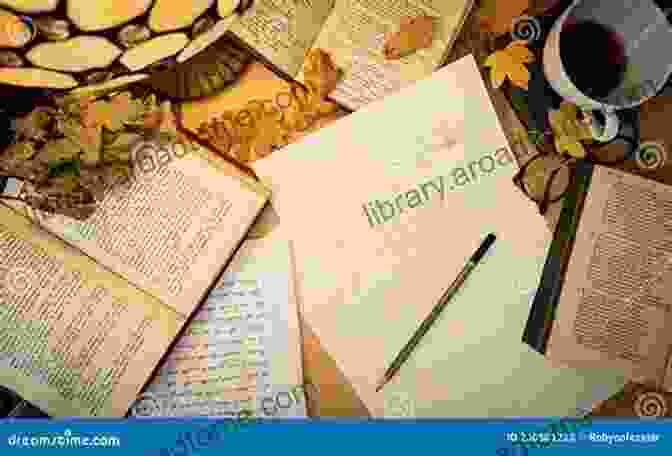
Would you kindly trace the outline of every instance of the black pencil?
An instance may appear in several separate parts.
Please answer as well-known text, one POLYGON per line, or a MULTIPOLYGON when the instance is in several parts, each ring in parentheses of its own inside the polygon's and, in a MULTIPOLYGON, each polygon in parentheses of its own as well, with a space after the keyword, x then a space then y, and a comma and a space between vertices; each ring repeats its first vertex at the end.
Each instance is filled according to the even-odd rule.
POLYGON ((446 291, 441 297, 430 313, 421 324, 408 342, 398 354, 376 386, 376 391, 378 391, 391 380, 411 354, 422 338, 428 331, 439 316, 449 301, 459 289, 495 240, 496 236, 492 233, 487 235, 478 248, 446 291))

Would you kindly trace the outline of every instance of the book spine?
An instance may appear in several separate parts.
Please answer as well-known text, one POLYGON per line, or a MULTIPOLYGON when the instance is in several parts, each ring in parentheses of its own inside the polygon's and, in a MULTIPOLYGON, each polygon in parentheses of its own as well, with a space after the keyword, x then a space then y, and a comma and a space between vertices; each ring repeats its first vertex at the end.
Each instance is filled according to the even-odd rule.
POLYGON ((541 354, 545 354, 563 285, 565 272, 570 258, 577 229, 585 198, 589 188, 594 165, 586 161, 577 161, 574 169, 572 183, 564 200, 562 210, 546 260, 542 273, 539 286, 533 301, 522 339, 528 345, 541 354))

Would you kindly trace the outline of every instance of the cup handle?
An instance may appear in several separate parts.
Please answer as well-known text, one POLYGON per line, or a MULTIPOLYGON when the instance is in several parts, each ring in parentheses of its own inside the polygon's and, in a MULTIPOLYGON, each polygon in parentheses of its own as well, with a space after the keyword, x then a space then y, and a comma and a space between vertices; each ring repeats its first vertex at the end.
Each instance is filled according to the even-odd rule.
POLYGON ((601 142, 608 142, 613 140, 618 135, 620 127, 620 120, 615 112, 606 110, 599 110, 599 112, 605 121, 600 121, 593 115, 590 116, 590 129, 594 140, 601 142))

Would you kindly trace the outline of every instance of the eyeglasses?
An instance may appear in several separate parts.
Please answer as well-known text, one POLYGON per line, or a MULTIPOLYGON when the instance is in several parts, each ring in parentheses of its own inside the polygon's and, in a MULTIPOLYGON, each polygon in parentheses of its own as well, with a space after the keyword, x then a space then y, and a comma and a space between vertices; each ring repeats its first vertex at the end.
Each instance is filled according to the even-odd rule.
MULTIPOLYGON (((513 178, 515 183, 522 189, 525 194, 537 204, 541 214, 545 213, 549 205, 560 200, 568 190, 573 177, 574 164, 577 159, 569 156, 544 151, 533 157, 523 165, 513 178)), ((617 165, 631 159, 638 146, 639 132, 638 114, 635 110, 618 114, 621 121, 620 132, 611 142, 600 144, 591 144, 586 147, 587 155, 585 159, 595 164, 608 165, 617 165)))

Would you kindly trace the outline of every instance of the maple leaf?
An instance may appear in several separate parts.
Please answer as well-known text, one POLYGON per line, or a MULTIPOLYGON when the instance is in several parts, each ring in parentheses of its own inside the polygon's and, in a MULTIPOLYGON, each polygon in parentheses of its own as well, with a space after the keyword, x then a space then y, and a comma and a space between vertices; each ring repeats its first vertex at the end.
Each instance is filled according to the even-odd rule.
POLYGON ((496 51, 487 58, 483 65, 490 68, 490 77, 493 88, 499 88, 502 84, 507 77, 512 84, 523 89, 527 90, 530 76, 529 71, 524 64, 534 61, 534 56, 531 51, 527 48, 525 42, 517 40, 510 43, 506 48, 496 51))
POLYGON ((590 128, 586 123, 578 119, 578 108, 574 105, 568 102, 563 101, 559 109, 549 111, 548 115, 550 124, 554 135, 554 143, 557 152, 561 154, 565 153, 576 158, 584 158, 586 155, 586 151, 581 141, 592 140, 592 136, 590 128))
POLYGON ((383 54, 387 60, 397 60, 411 54, 420 49, 430 47, 432 43, 434 34, 434 18, 426 15, 415 17, 406 17, 402 19, 398 31, 389 36, 383 48, 383 54))
POLYGON ((511 28, 514 19, 522 15, 529 8, 529 0, 482 0, 480 10, 479 24, 482 30, 491 32, 495 34, 500 34, 507 33, 511 28))

